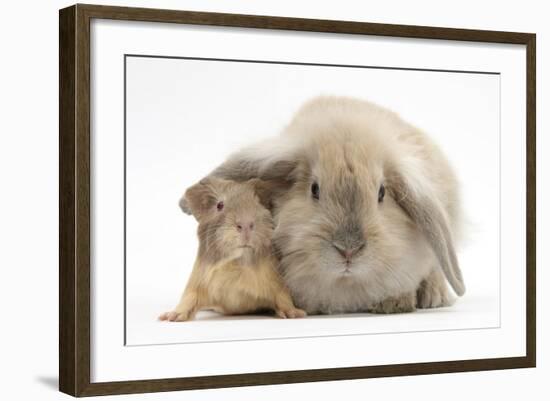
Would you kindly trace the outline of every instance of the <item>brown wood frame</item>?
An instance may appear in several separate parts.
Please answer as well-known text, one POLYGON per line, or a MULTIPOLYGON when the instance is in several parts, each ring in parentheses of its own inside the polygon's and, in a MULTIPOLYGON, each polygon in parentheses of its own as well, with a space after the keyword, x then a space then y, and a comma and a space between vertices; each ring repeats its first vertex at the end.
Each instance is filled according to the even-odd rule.
POLYGON ((60 130, 59 149, 60 154, 59 181, 59 390, 74 396, 82 396, 163 391, 350 379, 533 367, 536 365, 536 133, 535 127, 536 113, 536 34, 366 23, 356 22, 197 12, 88 5, 78 4, 61 10, 59 16, 59 126, 60 130), (90 64, 90 22, 92 18, 286 30, 467 41, 519 44, 526 46, 527 112, 526 126, 527 158, 526 295, 526 356, 518 357, 358 367, 272 372, 200 377, 90 383, 90 64))

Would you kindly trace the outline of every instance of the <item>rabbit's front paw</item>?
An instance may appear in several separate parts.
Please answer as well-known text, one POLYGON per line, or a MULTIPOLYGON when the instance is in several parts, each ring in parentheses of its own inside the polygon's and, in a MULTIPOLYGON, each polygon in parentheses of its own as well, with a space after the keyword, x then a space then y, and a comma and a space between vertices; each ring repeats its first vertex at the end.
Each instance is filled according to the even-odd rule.
POLYGON ((415 309, 415 303, 416 299, 414 294, 406 294, 399 297, 391 297, 386 299, 371 306, 368 311, 372 313, 384 314, 399 313, 404 313, 413 312, 415 309))
POLYGON ((426 279, 422 281, 417 291, 417 297, 416 306, 421 309, 443 307, 452 305, 453 300, 449 292, 445 278, 439 270, 433 270, 426 279))

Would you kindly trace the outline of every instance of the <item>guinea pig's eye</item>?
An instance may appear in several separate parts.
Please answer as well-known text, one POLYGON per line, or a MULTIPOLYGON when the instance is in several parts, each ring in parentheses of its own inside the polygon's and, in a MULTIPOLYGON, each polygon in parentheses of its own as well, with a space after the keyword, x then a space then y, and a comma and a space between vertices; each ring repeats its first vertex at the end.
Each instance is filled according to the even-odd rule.
POLYGON ((223 201, 219 201, 217 204, 217 206, 216 206, 218 211, 222 211, 224 207, 224 203, 223 201))
POLYGON ((385 195, 385 188, 383 184, 382 183, 379 189, 378 198, 378 202, 382 202, 383 199, 385 195))
POLYGON ((317 182, 313 182, 311 186, 311 191, 313 198, 317 199, 318 200, 319 198, 319 194, 320 190, 319 186, 317 182))

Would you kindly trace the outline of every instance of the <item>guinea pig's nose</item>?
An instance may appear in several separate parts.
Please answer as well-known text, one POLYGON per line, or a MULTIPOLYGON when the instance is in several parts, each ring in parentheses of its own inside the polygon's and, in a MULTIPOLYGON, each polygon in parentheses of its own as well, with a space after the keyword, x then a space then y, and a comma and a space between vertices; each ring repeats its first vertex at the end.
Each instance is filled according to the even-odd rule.
POLYGON ((237 222, 237 229, 239 232, 244 230, 248 230, 252 231, 254 228, 254 223, 252 222, 237 222))
POLYGON ((254 230, 254 222, 252 221, 238 221, 236 224, 237 229, 239 232, 248 233, 254 230))
POLYGON ((345 259, 347 263, 351 262, 351 259, 358 253, 366 246, 366 242, 361 242, 361 243, 355 246, 343 246, 337 243, 333 243, 333 245, 340 255, 345 259))

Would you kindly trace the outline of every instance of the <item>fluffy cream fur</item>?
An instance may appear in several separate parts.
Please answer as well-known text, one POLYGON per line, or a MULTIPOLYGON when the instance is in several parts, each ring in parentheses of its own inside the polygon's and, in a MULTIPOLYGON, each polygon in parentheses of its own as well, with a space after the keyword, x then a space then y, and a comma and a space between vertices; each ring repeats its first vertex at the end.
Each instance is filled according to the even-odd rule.
POLYGON ((211 175, 240 180, 258 177, 286 185, 285 190, 274 192, 273 211, 275 221, 274 242, 280 262, 280 270, 296 304, 310 313, 333 313, 363 311, 386 312, 410 311, 417 307, 436 307, 450 304, 451 300, 445 279, 450 283, 456 294, 462 295, 465 290, 454 247, 460 221, 460 206, 457 180, 448 162, 438 147, 422 132, 404 121, 396 114, 369 102, 343 97, 319 97, 304 105, 285 129, 282 135, 236 153, 214 171, 211 175), (314 184, 319 186, 319 199, 311 195, 314 184), (342 248, 354 255, 344 259, 342 248), (378 202, 383 185, 387 194, 378 202))

